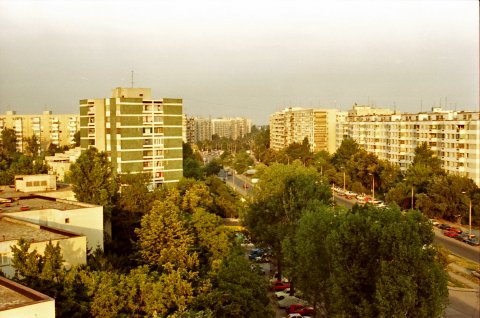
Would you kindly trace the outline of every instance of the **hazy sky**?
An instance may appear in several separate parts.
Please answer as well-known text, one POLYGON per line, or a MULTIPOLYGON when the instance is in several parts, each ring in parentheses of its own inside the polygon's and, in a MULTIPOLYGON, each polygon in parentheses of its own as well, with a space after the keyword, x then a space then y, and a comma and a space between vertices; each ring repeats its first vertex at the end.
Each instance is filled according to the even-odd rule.
POLYGON ((133 68, 135 87, 151 87, 155 98, 174 97, 184 98, 184 112, 188 115, 213 116, 245 116, 260 124, 267 123, 269 114, 289 106, 349 109, 354 102, 398 109, 404 112, 415 112, 437 106, 460 110, 479 110, 479 5, 477 0, 422 1, 200 1, 44 1, 0 0, 0 111, 15 110, 21 114, 37 113, 47 109, 57 113, 78 113, 80 99, 110 97, 111 89, 119 86, 130 87, 133 68))

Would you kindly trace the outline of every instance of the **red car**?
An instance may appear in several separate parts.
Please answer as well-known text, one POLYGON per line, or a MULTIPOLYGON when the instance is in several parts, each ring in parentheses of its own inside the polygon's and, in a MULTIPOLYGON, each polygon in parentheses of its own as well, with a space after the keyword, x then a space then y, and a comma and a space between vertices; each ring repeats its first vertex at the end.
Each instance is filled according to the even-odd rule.
POLYGON ((278 281, 273 282, 272 286, 274 291, 282 291, 288 288, 290 288, 290 282, 286 282, 280 281, 276 280, 278 281))
POLYGON ((462 232, 463 231, 459 229, 454 227, 450 227, 448 230, 448 231, 458 233, 456 234, 461 234, 462 232))
POLYGON ((451 231, 445 231, 443 234, 448 237, 454 238, 455 237, 459 235, 458 233, 451 231))
POLYGON ((303 316, 307 315, 312 315, 314 314, 314 310, 313 307, 307 306, 300 304, 292 304, 292 305, 286 308, 286 310, 287 314, 296 313, 297 313, 303 316))

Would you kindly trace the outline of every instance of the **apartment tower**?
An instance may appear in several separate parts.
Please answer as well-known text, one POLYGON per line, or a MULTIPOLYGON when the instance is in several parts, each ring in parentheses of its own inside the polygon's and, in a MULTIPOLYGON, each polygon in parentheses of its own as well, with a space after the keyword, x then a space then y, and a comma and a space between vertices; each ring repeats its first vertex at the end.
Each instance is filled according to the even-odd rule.
POLYGON ((80 116, 81 148, 95 147, 100 151, 105 151, 114 168, 119 173, 147 173, 150 177, 150 183, 152 188, 167 184, 178 182, 183 177, 182 134, 183 124, 182 99, 173 98, 151 99, 151 88, 114 88, 111 98, 80 100, 80 116))

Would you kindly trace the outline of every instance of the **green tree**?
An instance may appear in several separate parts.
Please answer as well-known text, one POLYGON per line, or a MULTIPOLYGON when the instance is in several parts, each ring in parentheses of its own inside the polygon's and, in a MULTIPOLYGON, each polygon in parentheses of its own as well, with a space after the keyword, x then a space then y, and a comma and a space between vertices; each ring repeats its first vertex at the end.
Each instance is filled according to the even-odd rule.
POLYGON ((331 192, 328 184, 322 182, 315 168, 307 168, 300 164, 295 163, 290 165, 275 164, 265 169, 256 188, 255 196, 243 220, 254 241, 262 245, 271 247, 276 258, 278 270, 281 274, 283 259, 281 244, 285 237, 293 235, 297 223, 303 211, 307 208, 323 202, 327 204, 331 197, 331 192))
POLYGON ((382 317, 442 317, 448 301, 447 276, 442 265, 436 261, 437 252, 433 244, 434 235, 429 221, 416 210, 404 214, 397 208, 379 210, 373 206, 354 208, 352 212, 340 217, 340 226, 326 238, 327 249, 331 258, 330 297, 331 310, 339 316, 382 317))
POLYGON ((27 138, 29 137, 25 138, 24 142, 26 145, 25 150, 26 148, 26 154, 30 156, 36 157, 39 155, 40 145, 39 141, 36 135, 35 134, 31 136, 33 137, 27 138))
POLYGON ((16 153, 16 134, 14 129, 4 127, 1 133, 1 140, 2 152, 4 152, 6 157, 10 158, 11 157, 16 153))
POLYGON ((237 173, 242 174, 250 167, 248 166, 252 166, 254 162, 250 155, 244 151, 236 154, 233 166, 237 173))
POLYGON ((216 175, 222 170, 223 166, 220 160, 216 159, 214 159, 209 162, 206 165, 204 169, 205 173, 206 176, 215 175, 216 175))
POLYGON ((333 208, 322 205, 317 205, 310 210, 303 214, 298 223, 298 227, 293 237, 285 239, 283 243, 283 249, 286 256, 287 270, 288 276, 294 281, 296 286, 303 292, 303 297, 313 305, 317 313, 322 313, 322 316, 326 316, 329 308, 329 292, 330 288, 331 262, 330 255, 327 248, 325 239, 337 226, 337 220, 336 213, 333 208))
POLYGON ((355 154, 360 150, 358 143, 356 143, 356 141, 351 138, 347 138, 342 140, 342 142, 340 146, 336 151, 332 158, 332 162, 338 170, 341 166, 346 166, 351 157, 355 154))
POLYGON ((78 201, 83 202, 105 206, 104 209, 107 219, 110 219, 110 213, 114 206, 118 190, 118 185, 114 170, 105 152, 100 152, 94 147, 88 149, 82 153, 75 163, 70 166, 70 179, 75 196, 78 201))
POLYGON ((80 131, 79 129, 78 131, 76 131, 73 137, 74 137, 74 145, 72 146, 76 147, 80 147, 81 136, 80 131))
POLYGON ((199 295, 194 305, 197 311, 202 310, 211 310, 215 317, 272 317, 274 313, 270 305, 269 299, 267 295, 268 285, 264 275, 258 272, 245 257, 241 251, 235 252, 223 262, 213 282, 213 289, 208 293, 199 295))

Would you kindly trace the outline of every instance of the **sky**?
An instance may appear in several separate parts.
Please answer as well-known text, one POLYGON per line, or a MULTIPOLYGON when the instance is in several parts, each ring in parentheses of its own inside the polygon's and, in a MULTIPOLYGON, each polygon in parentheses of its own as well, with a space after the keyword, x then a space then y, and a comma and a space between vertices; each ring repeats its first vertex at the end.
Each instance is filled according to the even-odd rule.
POLYGON ((183 98, 184 111, 188 116, 217 117, 248 117, 256 124, 267 124, 269 115, 290 106, 303 107, 350 109, 354 103, 411 112, 427 111, 434 107, 461 110, 479 110, 479 5, 477 0, 412 1, 302 1, 249 1, 181 1, 44 1, 0 0, 0 114, 13 109, 19 114, 33 114, 48 110, 61 114, 79 112, 79 99, 108 98, 115 87, 132 87, 140 87, 151 87, 154 99, 168 97, 183 98))

